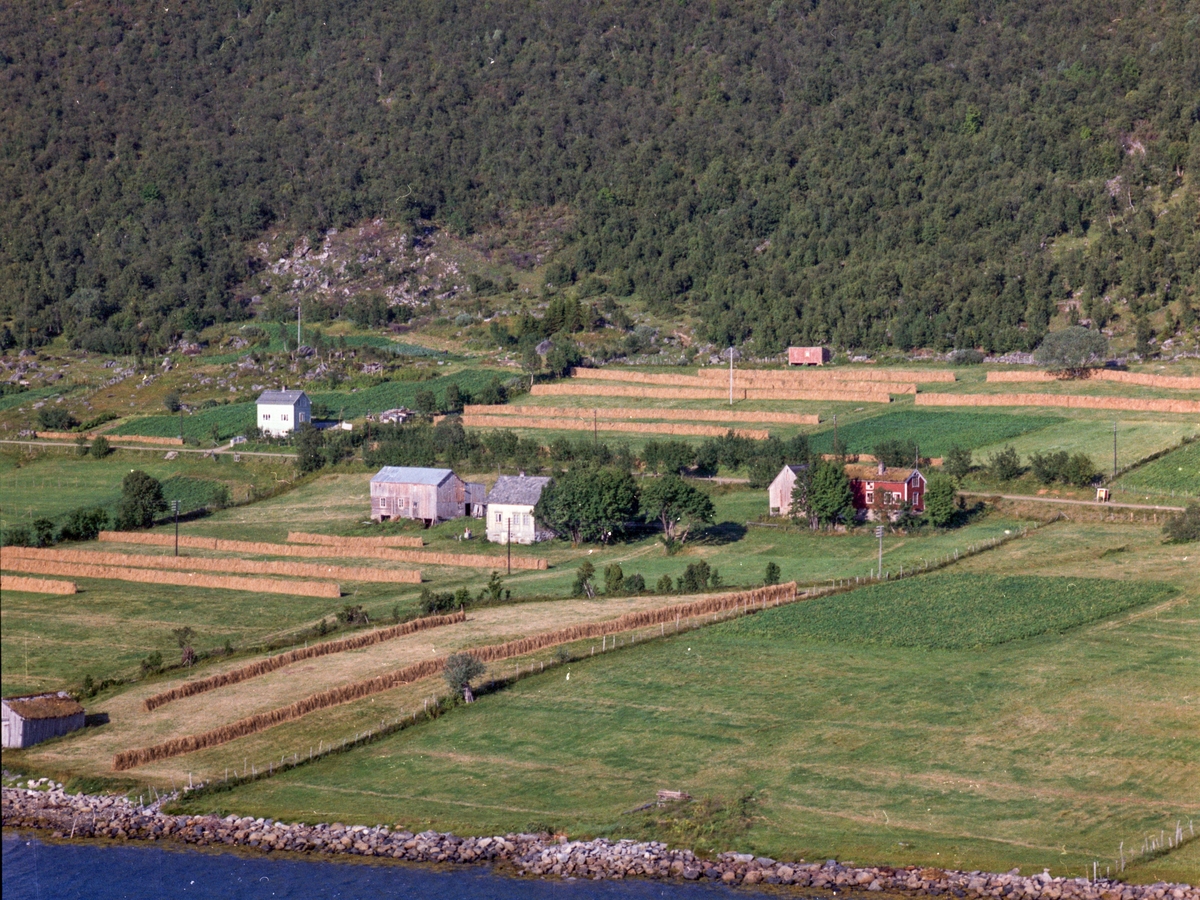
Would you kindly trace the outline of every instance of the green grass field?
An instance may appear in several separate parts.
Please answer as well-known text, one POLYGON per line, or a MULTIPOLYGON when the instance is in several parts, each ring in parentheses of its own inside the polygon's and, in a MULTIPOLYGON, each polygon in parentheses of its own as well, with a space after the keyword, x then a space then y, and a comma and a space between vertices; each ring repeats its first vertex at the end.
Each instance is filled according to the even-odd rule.
MULTIPOLYGON (((1200 625, 1192 602, 1166 601, 1161 589, 1133 593, 1127 603, 1141 605, 1091 625, 1077 625, 1101 608, 1118 610, 1121 585, 1098 579, 1077 583, 1073 597, 1053 578, 1024 580, 1013 601, 1021 633, 1031 633, 1030 598, 1068 604, 1041 636, 954 651, 850 641, 863 627, 846 614, 844 633, 809 633, 795 623, 823 612, 811 603, 778 609, 621 652, 586 659, 532 678, 431 723, 284 775, 195 801, 190 807, 310 821, 397 822, 415 830, 430 827, 474 834, 547 827, 582 836, 659 838, 708 852, 733 849, 781 858, 837 859, 941 866, 1081 875, 1096 860, 1112 863, 1121 840, 1130 848, 1144 834, 1193 815, 1200 765, 1200 717, 1183 698, 1200 690, 1200 625), (662 788, 687 790, 698 802, 681 810, 632 812, 662 788), (1137 703, 1130 703, 1131 680, 1137 684, 1137 703)), ((893 632, 893 644, 908 640, 914 588, 933 586, 929 621, 948 611, 936 589, 948 576, 932 576, 836 598, 893 632)), ((975 629, 997 641, 991 605, 969 604, 957 614, 985 619, 975 629)), ((1185 877, 1187 858, 1176 867, 1159 859, 1150 877, 1185 877)), ((978 567, 1005 562, 976 556, 978 567)))
POLYGON ((423 381, 393 381, 354 392, 309 392, 313 403, 326 405, 333 415, 351 419, 401 406, 414 407, 416 392, 424 390, 431 391, 440 403, 449 384, 454 383, 467 393, 475 395, 497 375, 503 381, 516 373, 499 369, 467 368, 450 375, 439 376, 423 381))
MULTIPOLYGON (((1061 417, 1050 414, 1027 414, 985 411, 936 410, 908 408, 887 412, 854 422, 838 429, 838 439, 851 453, 871 453, 876 444, 884 440, 917 441, 922 455, 934 457, 942 456, 954 445, 971 448, 980 447, 1005 441, 1021 435, 1035 433, 1064 421, 1061 417)), ((822 431, 814 435, 811 442, 813 449, 823 453, 832 452, 834 436, 831 424, 825 423, 822 431)))
POLYGON ((1124 610, 1167 599, 1176 592, 1171 586, 1151 582, 1131 584, 1113 579, 1081 579, 1068 577, 967 575, 949 571, 889 584, 872 585, 845 595, 825 597, 766 616, 756 617, 727 626, 749 637, 769 641, 806 639, 817 642, 921 648, 932 650, 964 650, 987 647, 1069 629, 1111 616, 1124 610))
POLYGON ((1159 495, 1165 494, 1186 497, 1200 497, 1200 441, 1196 441, 1133 470, 1120 477, 1116 483, 1118 489, 1131 492, 1144 491, 1159 495))
POLYGON ((181 426, 184 438, 195 441, 208 442, 213 439, 221 441, 245 432, 256 425, 256 409, 254 404, 245 402, 226 405, 184 414, 182 418, 177 415, 155 415, 136 418, 120 424, 109 433, 112 437, 128 436, 179 437, 181 426))

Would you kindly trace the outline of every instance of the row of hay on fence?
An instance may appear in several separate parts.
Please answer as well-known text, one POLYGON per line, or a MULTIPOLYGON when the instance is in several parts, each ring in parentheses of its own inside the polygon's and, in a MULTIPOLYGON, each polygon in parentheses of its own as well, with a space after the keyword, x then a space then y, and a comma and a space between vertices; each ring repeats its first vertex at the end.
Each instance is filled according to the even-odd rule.
POLYGON ((430 616, 338 640, 328 641, 271 656, 231 671, 188 682, 144 700, 144 709, 150 711, 174 701, 255 678, 301 661, 347 651, 360 649, 407 635, 431 629, 464 622, 467 616, 464 609, 451 614, 430 616))
POLYGON ((301 532, 289 532, 287 538, 288 543, 324 545, 345 548, 399 547, 408 548, 423 548, 424 540, 419 536, 397 535, 358 537, 348 537, 301 532))
MULTIPOLYGON (((644 399, 689 400, 729 400, 728 390, 681 387, 674 388, 656 387, 642 387, 612 383, 589 384, 584 381, 534 385, 530 392, 534 396, 569 396, 626 397, 644 399)), ((802 400, 888 403, 892 401, 885 389, 875 391, 853 391, 832 387, 827 390, 787 390, 744 388, 734 387, 733 400, 802 400)))
MULTIPOLYGON (((762 370, 737 370, 732 373, 735 399, 739 399, 738 390, 756 389, 776 391, 817 391, 842 393, 851 391, 866 395, 893 394, 915 394, 918 386, 913 382, 894 382, 882 383, 878 380, 853 380, 815 373, 762 370)), ((710 391, 725 385, 723 395, 727 400, 730 371, 718 369, 702 369, 697 376, 674 374, 629 372, 607 369, 572 369, 572 376, 577 380, 679 387, 710 391)))
POLYGON ((0 575, 0 592, 7 591, 19 591, 33 593, 60 595, 76 594, 78 588, 74 582, 9 575, 0 575))
POLYGON ((1200 377, 1174 376, 1166 376, 1144 373, 1136 373, 1098 369, 1085 369, 1081 371, 1072 370, 1062 373, 1041 370, 1023 371, 991 371, 987 373, 986 381, 992 383, 1042 383, 1059 381, 1086 380, 1103 381, 1143 386, 1185 390, 1200 390, 1200 377))
POLYGON ((741 437, 754 440, 765 440, 770 436, 766 429, 730 429, 726 427, 672 423, 632 422, 609 421, 597 418, 593 420, 590 411, 577 409, 570 416, 565 418, 525 416, 498 416, 464 415, 462 421, 463 426, 505 428, 530 428, 550 430, 602 431, 683 436, 721 437, 731 430, 741 437))
MULTIPOLYGON (((114 757, 113 768, 119 771, 222 744, 304 716, 311 712, 350 702, 440 673, 446 664, 443 657, 418 662, 389 673, 311 695, 285 707, 246 717, 231 724, 198 734, 180 737, 153 746, 118 752, 114 757)), ((498 645, 470 650, 471 655, 484 662, 496 661, 557 645, 643 627, 726 611, 752 610, 793 601, 798 597, 795 582, 743 592, 713 596, 691 603, 627 614, 610 621, 570 627, 498 645)))
MULTIPOLYGON (((795 377, 798 373, 736 370, 733 378, 734 388, 781 390, 793 390, 853 391, 869 393, 914 394, 918 391, 916 382, 902 382, 860 381, 821 377, 816 375, 800 378, 795 377)), ((712 388, 729 382, 729 372, 714 369, 706 376, 695 379, 699 385, 712 388)))
POLYGON ((1150 399, 1026 393, 980 394, 943 394, 931 393, 917 395, 914 403, 918 406, 1019 406, 1052 407, 1189 414, 1200 413, 1200 401, 1184 400, 1150 399))
MULTIPOLYGON (((839 368, 823 368, 819 369, 736 369, 734 375, 787 379, 790 383, 798 385, 821 381, 890 383, 953 383, 957 380, 954 372, 946 369, 915 370, 882 368, 878 369, 860 368, 845 369, 839 368)), ((719 366, 698 368, 697 375, 712 382, 728 376, 728 368, 719 366)))
MULTIPOLYGON (((130 442, 163 446, 183 446, 183 441, 178 438, 129 435, 112 435, 112 439, 130 442)), ((34 433, 38 439, 57 440, 76 440, 81 437, 90 440, 98 436, 98 432, 79 433, 65 432, 38 431, 34 433)))
MULTIPOLYGON (((342 556, 380 559, 395 562, 409 562, 422 564, 485 568, 495 568, 508 563, 500 556, 431 552, 383 547, 359 547, 351 548, 227 540, 202 537, 180 536, 179 546, 197 549, 270 555, 327 558, 333 556, 342 556)), ((101 531, 99 537, 100 541, 165 546, 173 546, 174 536, 166 533, 101 531)), ((546 559, 521 556, 512 556, 512 568, 540 570, 549 568, 546 559)))
POLYGON ((338 583, 196 574, 192 573, 110 566, 58 562, 50 560, 19 558, 5 553, 3 568, 27 573, 115 580, 136 583, 171 585, 326 598, 337 598, 342 595, 338 583))
POLYGON ((464 415, 492 415, 515 416, 527 415, 548 416, 578 416, 585 413, 593 414, 600 420, 644 420, 667 419, 713 422, 762 423, 808 425, 819 425, 819 416, 806 414, 718 409, 664 409, 644 407, 599 407, 589 410, 573 407, 492 405, 466 405, 464 409, 464 415))
POLYGON ((367 583, 415 584, 421 583, 421 574, 418 570, 364 567, 333 566, 285 561, 268 561, 222 558, 160 556, 49 548, 13 548, 6 548, 5 553, 16 558, 38 559, 99 565, 155 569, 188 570, 251 575, 280 575, 310 578, 324 578, 367 583))

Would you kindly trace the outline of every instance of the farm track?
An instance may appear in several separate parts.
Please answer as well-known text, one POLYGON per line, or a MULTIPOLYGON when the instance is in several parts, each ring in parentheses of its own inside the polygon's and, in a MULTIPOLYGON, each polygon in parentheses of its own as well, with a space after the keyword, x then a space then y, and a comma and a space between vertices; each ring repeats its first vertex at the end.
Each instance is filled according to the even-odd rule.
MULTIPOLYGON (((242 456, 295 459, 297 454, 291 453, 278 453, 259 451, 240 451, 227 447, 208 449, 202 449, 173 446, 168 448, 174 452, 214 456, 235 453, 242 456)), ((75 444, 57 441, 0 439, 0 444, 29 446, 56 447, 74 450, 75 444)), ((164 446, 143 444, 115 443, 110 441, 110 448, 117 449, 152 451, 162 450, 164 446)))
POLYGON ((1060 498, 1039 497, 1032 495, 1010 495, 991 492, 967 491, 959 491, 962 496, 987 498, 994 497, 1014 501, 1027 501, 1051 504, 1064 504, 1104 508, 1118 508, 1153 511, 1184 512, 1184 507, 1160 505, 1091 501, 1060 498))

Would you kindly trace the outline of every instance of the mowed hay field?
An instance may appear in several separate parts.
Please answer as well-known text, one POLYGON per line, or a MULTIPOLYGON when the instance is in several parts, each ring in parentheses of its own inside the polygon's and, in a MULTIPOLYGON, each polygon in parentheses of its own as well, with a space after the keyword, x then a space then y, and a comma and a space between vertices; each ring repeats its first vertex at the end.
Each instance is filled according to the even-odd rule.
MULTIPOLYGON (((656 837, 704 851, 735 849, 773 856, 927 865, 1080 875, 1141 843, 1141 837, 1194 815, 1200 792, 1200 588, 1194 578, 1194 547, 1164 545, 1154 527, 1056 524, 938 574, 776 609, 610 654, 586 658, 530 678, 433 722, 282 775, 191 802, 190 808, 314 821, 389 822, 475 834, 548 827, 572 836, 656 837), (632 812, 663 787, 691 792, 698 802, 677 810, 632 812), (927 627, 910 627, 919 608, 927 627), (840 628, 814 628, 821 621, 841 622, 840 628)), ((1145 867, 1144 877, 1197 880, 1187 849, 1145 867)))
POLYGON ((1152 496, 1175 495, 1184 498, 1200 497, 1200 439, 1143 465, 1121 476, 1116 483, 1116 487, 1125 492, 1136 493, 1140 491, 1152 496))

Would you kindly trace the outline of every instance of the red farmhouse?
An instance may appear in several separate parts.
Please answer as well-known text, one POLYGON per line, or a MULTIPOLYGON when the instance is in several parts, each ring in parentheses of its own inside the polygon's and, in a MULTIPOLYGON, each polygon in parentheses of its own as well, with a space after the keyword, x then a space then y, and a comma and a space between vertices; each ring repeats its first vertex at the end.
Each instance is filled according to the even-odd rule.
POLYGON ((876 521, 885 515, 890 519, 895 519, 905 508, 919 514, 924 511, 924 495, 927 481, 919 470, 911 468, 889 468, 880 462, 877 467, 865 466, 848 466, 845 471, 850 480, 854 506, 858 517, 876 521))

